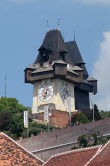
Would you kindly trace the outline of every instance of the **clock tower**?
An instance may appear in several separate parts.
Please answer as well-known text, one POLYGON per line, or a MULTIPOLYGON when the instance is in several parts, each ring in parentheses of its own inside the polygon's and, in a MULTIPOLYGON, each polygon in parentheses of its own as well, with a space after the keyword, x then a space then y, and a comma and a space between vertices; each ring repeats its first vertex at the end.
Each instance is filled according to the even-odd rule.
POLYGON ((97 93, 97 80, 89 76, 84 63, 80 54, 79 50, 75 41, 68 42, 64 42, 60 31, 58 30, 52 30, 47 32, 43 42, 41 46, 38 50, 39 52, 37 58, 33 64, 33 65, 28 66, 25 70, 25 83, 30 83, 34 85, 33 97, 32 114, 34 114, 38 115, 43 113, 44 111, 44 106, 48 105, 50 110, 57 110, 63 112, 69 113, 70 110, 73 113, 78 110, 82 110, 90 108, 89 107, 89 93, 92 92, 97 93))

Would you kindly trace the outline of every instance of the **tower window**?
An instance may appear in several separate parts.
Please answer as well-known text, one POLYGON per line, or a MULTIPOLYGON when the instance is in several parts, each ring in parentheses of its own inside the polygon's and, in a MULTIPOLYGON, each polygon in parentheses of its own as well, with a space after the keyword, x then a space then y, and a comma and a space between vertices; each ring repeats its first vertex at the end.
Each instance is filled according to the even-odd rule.
POLYGON ((31 76, 31 72, 28 72, 28 76, 30 77, 31 76))
POLYGON ((52 62, 49 62, 49 66, 52 66, 52 62))
POLYGON ((43 67, 43 63, 40 63, 40 67, 43 67))
POLYGON ((49 57, 47 53, 45 52, 43 52, 42 57, 44 62, 48 61, 49 57))
POLYGON ((64 70, 64 67, 60 66, 59 65, 59 70, 62 71, 64 70))
POLYGON ((47 55, 44 51, 43 56, 44 57, 48 56, 47 55))

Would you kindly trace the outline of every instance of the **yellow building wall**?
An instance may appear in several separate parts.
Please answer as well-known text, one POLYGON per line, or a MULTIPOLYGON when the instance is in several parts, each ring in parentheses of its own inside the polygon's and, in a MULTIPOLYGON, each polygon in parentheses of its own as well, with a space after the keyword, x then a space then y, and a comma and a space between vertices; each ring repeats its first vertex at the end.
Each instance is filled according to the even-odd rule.
POLYGON ((45 105, 49 105, 50 110, 51 109, 56 108, 58 110, 70 112, 69 111, 67 102, 65 102, 62 100, 60 92, 61 88, 62 85, 65 84, 69 87, 71 94, 71 112, 74 112, 75 110, 75 105, 74 90, 74 84, 60 79, 48 79, 44 80, 40 82, 34 83, 33 101, 32 111, 33 115, 35 113, 42 112, 44 111, 44 107, 45 105), (45 84, 46 83, 51 83, 53 86, 54 90, 54 94, 52 98, 48 102, 44 102, 40 100, 38 96, 38 92, 40 88, 43 84, 45 84))

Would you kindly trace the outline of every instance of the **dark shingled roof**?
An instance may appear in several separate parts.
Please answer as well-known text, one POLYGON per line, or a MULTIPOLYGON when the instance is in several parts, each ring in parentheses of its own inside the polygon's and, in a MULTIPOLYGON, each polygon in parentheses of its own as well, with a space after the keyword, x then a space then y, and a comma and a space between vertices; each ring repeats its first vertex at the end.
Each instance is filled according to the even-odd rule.
POLYGON ((31 69, 35 69, 37 68, 33 65, 30 65, 26 68, 31 69))
POLYGON ((37 58, 35 62, 36 63, 42 62, 42 54, 41 56, 42 51, 46 50, 47 52, 48 50, 49 56, 49 61, 58 60, 62 60, 61 53, 62 52, 66 54, 68 51, 66 48, 65 44, 60 31, 58 30, 52 30, 48 32, 47 32, 41 47, 39 49, 39 53, 37 58))
POLYGON ((67 48, 69 53, 68 54, 67 58, 66 56, 66 60, 68 63, 72 63, 73 65, 80 64, 78 63, 82 64, 81 67, 84 71, 83 72, 84 75, 88 76, 88 74, 87 70, 85 66, 82 58, 80 52, 76 43, 76 41, 72 41, 68 42, 65 42, 67 48), (71 62, 70 60, 71 58, 71 62))
POLYGON ((72 70, 73 69, 75 71, 83 71, 83 69, 78 66, 73 66, 72 70))
POLYGON ((67 64, 67 63, 61 60, 56 60, 58 61, 54 61, 53 60, 54 64, 56 63, 61 64, 67 64))
POLYGON ((39 68, 33 71, 32 74, 35 73, 43 72, 53 70, 53 67, 52 66, 48 66, 50 67, 39 68))
POLYGON ((93 77, 89 77, 88 76, 87 81, 99 81, 93 77))
POLYGON ((48 56, 49 56, 48 61, 61 60, 62 60, 70 64, 79 66, 80 67, 84 70, 83 73, 87 77, 88 77, 88 73, 85 66, 85 63, 84 63, 79 50, 77 45, 75 41, 65 42, 64 44, 64 41, 62 37, 61 32, 58 30, 52 30, 48 32, 47 32, 43 42, 40 48, 39 49, 39 53, 35 62, 35 63, 39 63, 43 62, 42 54, 45 52, 47 52, 48 56))

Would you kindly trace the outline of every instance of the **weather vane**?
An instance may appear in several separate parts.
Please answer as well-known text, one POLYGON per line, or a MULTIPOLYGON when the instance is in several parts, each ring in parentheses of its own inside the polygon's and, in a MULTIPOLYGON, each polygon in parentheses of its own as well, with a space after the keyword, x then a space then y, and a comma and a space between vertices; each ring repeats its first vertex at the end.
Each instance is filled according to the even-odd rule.
POLYGON ((59 25, 60 27, 60 22, 59 24, 60 20, 58 17, 58 30, 60 30, 59 25))
POLYGON ((74 42, 75 40, 75 29, 74 31, 74 42))
POLYGON ((65 33, 63 33, 63 40, 65 40, 65 33))
POLYGON ((49 21, 47 21, 47 33, 49 30, 49 21))

